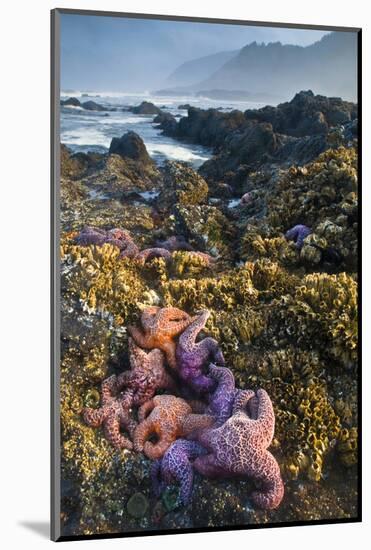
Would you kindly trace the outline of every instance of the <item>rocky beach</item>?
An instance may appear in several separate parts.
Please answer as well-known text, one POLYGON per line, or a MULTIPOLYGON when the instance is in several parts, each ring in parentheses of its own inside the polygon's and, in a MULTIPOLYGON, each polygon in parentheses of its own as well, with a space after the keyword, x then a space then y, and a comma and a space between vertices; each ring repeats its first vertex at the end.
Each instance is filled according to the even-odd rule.
MULTIPOLYGON (((60 244, 61 274, 61 531, 64 536, 218 527, 355 518, 358 512, 358 363, 357 340, 358 149, 357 104, 337 98, 319 95, 301 90, 289 101, 272 106, 228 104, 170 101, 140 101, 130 106, 119 98, 107 103, 99 97, 61 97, 60 244), (252 496, 266 489, 267 478, 231 475, 230 456, 218 464, 220 476, 208 476, 201 445, 211 441, 205 435, 188 439, 193 432, 184 418, 191 414, 193 428, 204 429, 209 420, 232 436, 243 438, 241 425, 265 420, 264 430, 256 432, 260 443, 250 443, 260 458, 272 457, 276 465, 264 471, 276 475, 269 502, 252 496), (177 483, 166 483, 160 492, 154 489, 154 458, 133 431, 149 418, 168 438, 170 432, 189 471, 188 459, 195 464, 190 494, 183 498, 177 483), (249 396, 251 408, 229 404, 228 414, 204 389, 200 381, 189 384, 189 363, 195 369, 194 349, 184 336, 198 319, 192 346, 204 342, 206 360, 231 373, 233 399, 249 396), (137 362, 146 348, 145 365, 156 365, 156 379, 148 383, 153 412, 141 410, 145 403, 135 392, 145 391, 142 374, 137 374, 137 362), (102 421, 117 413, 117 397, 124 388, 130 388, 122 429, 126 444, 116 444, 119 430, 102 421), (163 397, 172 397, 180 417, 164 421, 163 397), (150 329, 149 312, 158 322, 156 331, 150 329), (96 134, 84 144, 84 128, 96 134), (149 355, 152 348, 163 350, 157 358, 149 355), (167 322, 158 320, 163 311, 167 322)), ((201 364, 198 376, 209 376, 213 383, 217 372, 201 364)), ((162 467, 164 476, 169 475, 171 459, 166 453, 162 467)), ((241 461, 254 459, 243 454, 241 461)))

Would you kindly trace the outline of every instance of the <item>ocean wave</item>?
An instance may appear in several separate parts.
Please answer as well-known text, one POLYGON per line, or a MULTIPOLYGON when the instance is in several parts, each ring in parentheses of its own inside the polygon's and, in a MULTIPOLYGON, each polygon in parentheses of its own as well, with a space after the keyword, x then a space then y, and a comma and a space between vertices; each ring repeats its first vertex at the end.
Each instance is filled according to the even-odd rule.
POLYGON ((101 146, 107 148, 109 147, 111 139, 100 132, 94 129, 90 129, 83 128, 79 133, 76 129, 72 132, 65 131, 61 133, 61 141, 67 145, 88 146, 101 146))
POLYGON ((176 160, 189 162, 200 161, 204 162, 204 161, 208 160, 209 156, 190 149, 177 144, 155 143, 146 143, 146 147, 148 152, 151 156, 156 156, 160 155, 168 158, 172 160, 176 160))

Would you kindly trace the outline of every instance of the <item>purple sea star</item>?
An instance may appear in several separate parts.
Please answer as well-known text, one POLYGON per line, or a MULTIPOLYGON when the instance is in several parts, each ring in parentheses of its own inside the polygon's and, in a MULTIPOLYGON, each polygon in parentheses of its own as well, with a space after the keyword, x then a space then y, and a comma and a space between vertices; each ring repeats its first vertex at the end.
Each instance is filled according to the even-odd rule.
POLYGON ((226 367, 220 367, 210 363, 209 370, 209 374, 217 383, 217 387, 209 396, 209 403, 204 412, 216 418, 213 427, 216 427, 221 425, 230 418, 235 399, 240 390, 236 389, 234 376, 231 370, 226 367))
POLYGON ((83 228, 75 239, 76 243, 82 246, 96 245, 101 246, 106 243, 116 246, 120 249, 120 258, 126 257, 133 258, 139 253, 139 249, 133 241, 128 231, 118 228, 114 228, 110 230, 106 230, 89 226, 83 228))
POLYGON ((303 246, 303 242, 306 237, 313 232, 312 231, 309 227, 300 224, 296 225, 290 229, 285 233, 285 238, 288 240, 293 240, 295 243, 296 247, 300 250, 303 246))
POLYGON ((207 320, 210 314, 206 309, 188 326, 180 336, 176 349, 177 368, 181 379, 185 382, 198 393, 210 392, 215 386, 215 380, 203 372, 208 367, 208 363, 211 361, 224 365, 225 363, 223 355, 216 340, 209 337, 205 338, 197 343, 196 340, 199 333, 205 326, 207 320))
POLYGON ((208 453, 198 442, 181 439, 177 439, 167 450, 162 458, 152 463, 151 470, 152 486, 157 497, 159 497, 166 486, 175 483, 180 484, 180 501, 185 506, 189 504, 191 498, 194 474, 193 470, 192 461, 199 456, 208 453))
POLYGON ((101 394, 102 405, 99 409, 87 408, 83 408, 83 416, 85 423, 94 428, 100 427, 103 423, 104 433, 106 438, 115 448, 120 449, 124 448, 129 449, 133 448, 133 443, 120 432, 120 428, 126 429, 132 438, 137 424, 131 417, 126 408, 125 400, 123 399, 123 395, 118 392, 117 379, 115 375, 112 376, 103 381, 101 387, 101 394))
POLYGON ((272 454, 267 450, 273 439, 275 418, 271 401, 265 390, 261 389, 256 393, 257 400, 253 407, 256 413, 256 419, 251 418, 248 414, 246 409, 247 403, 256 395, 250 390, 241 391, 236 397, 231 417, 220 427, 203 430, 198 436, 198 441, 208 450, 208 454, 197 458, 194 463, 195 470, 208 477, 238 477, 245 476, 252 479, 258 483, 261 489, 252 493, 251 499, 255 506, 264 509, 273 509, 279 505, 283 497, 284 487, 278 464, 272 454))

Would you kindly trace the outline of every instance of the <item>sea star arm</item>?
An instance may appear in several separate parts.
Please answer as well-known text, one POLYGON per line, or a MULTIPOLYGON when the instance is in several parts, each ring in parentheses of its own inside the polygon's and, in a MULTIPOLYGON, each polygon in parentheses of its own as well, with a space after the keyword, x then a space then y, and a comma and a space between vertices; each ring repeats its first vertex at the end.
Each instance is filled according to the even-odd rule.
POLYGON ((101 385, 102 402, 103 406, 108 403, 114 393, 115 394, 117 391, 117 376, 113 375, 103 381, 101 385))
POLYGON ((213 423, 214 419, 211 415, 199 414, 194 414, 192 413, 185 416, 182 422, 182 433, 185 437, 189 435, 193 432, 197 432, 199 430, 210 427, 213 423))
POLYGON ((176 346, 174 342, 170 340, 169 340, 162 343, 162 349, 165 353, 167 359, 168 365, 173 369, 177 368, 176 367, 176 358, 175 354, 176 346))
POLYGON ((199 374, 198 376, 194 376, 192 379, 192 386, 197 392, 198 393, 207 393, 212 391, 215 387, 215 380, 205 374, 199 374))
POLYGON ((138 411, 138 418, 139 422, 143 422, 145 419, 153 409, 155 406, 154 400, 152 399, 151 399, 147 401, 142 405, 141 405, 138 411))
POLYGON ((136 255, 136 260, 142 264, 146 263, 147 261, 157 257, 161 257, 165 259, 165 261, 170 261, 172 257, 171 253, 166 249, 164 248, 150 248, 144 250, 136 255))
POLYGON ((91 427, 97 428, 101 426, 105 418, 105 409, 103 408, 96 409, 90 408, 84 408, 83 411, 83 416, 85 423, 91 427))
POLYGON ((187 352, 192 351, 195 345, 196 340, 199 333, 205 326, 207 320, 210 314, 208 310, 206 310, 196 317, 188 327, 181 335, 179 339, 179 344, 182 349, 187 352))
POLYGON ((270 398, 267 392, 262 389, 257 390, 258 405, 257 416, 257 420, 256 420, 259 424, 260 431, 264 439, 266 447, 270 445, 273 439, 274 435, 275 421, 275 417, 272 403, 270 398))
POLYGON ((250 390, 243 390, 238 393, 235 399, 232 411, 232 415, 242 412, 246 413, 246 408, 248 403, 250 399, 254 397, 255 395, 254 391, 250 390))
POLYGON ((207 477, 218 477, 223 476, 224 472, 217 463, 214 454, 208 454, 206 455, 200 456, 196 458, 193 464, 194 468, 201 474, 207 477))
POLYGON ((124 257, 131 258, 135 258, 138 253, 139 253, 139 249, 137 245, 132 241, 127 241, 123 247, 121 248, 121 252, 119 258, 126 258, 124 257))
POLYGON ((218 342, 214 339, 210 337, 205 338, 197 345, 200 350, 205 350, 210 357, 213 362, 219 365, 224 366, 225 364, 225 360, 222 351, 219 346, 218 342))
POLYGON ((175 460, 171 461, 170 466, 170 472, 173 478, 179 483, 180 487, 180 492, 179 496, 181 501, 184 506, 188 505, 191 499, 193 484, 194 473, 193 472, 193 468, 188 458, 188 456, 184 453, 178 453, 175 460))
POLYGON ((263 470, 264 474, 259 476, 254 476, 254 479, 262 486, 261 490, 253 492, 251 496, 251 500, 255 506, 267 510, 277 508, 282 500, 284 493, 284 486, 278 464, 276 460, 271 453, 267 451, 264 458, 263 470))
POLYGON ((155 430, 153 421, 149 418, 146 418, 138 424, 134 432, 133 439, 134 444, 134 448, 136 452, 142 452, 147 439, 155 430))
POLYGON ((153 460, 161 458, 176 438, 176 434, 171 431, 162 431, 156 434, 160 437, 156 443, 152 443, 151 441, 145 441, 143 449, 147 457, 153 460))
POLYGON ((146 348, 150 347, 148 344, 148 338, 142 331, 142 330, 137 327, 132 326, 128 326, 128 329, 127 329, 129 333, 132 337, 137 345, 141 347, 146 348))
POLYGON ((120 420, 119 415, 113 414, 107 415, 104 425, 104 432, 106 437, 111 443, 115 448, 120 449, 124 448, 128 449, 132 449, 133 445, 131 441, 120 433, 120 420))

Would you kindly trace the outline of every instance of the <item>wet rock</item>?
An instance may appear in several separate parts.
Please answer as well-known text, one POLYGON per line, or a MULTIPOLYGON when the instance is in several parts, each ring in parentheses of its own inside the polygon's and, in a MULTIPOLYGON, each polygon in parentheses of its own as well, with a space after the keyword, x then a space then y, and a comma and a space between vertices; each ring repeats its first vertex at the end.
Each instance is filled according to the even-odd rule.
POLYGON ((162 112, 156 116, 153 121, 153 123, 158 124, 159 124, 159 128, 163 130, 166 135, 173 135, 176 133, 177 123, 176 118, 170 113, 166 112, 162 112))
POLYGON ((276 107, 267 106, 261 109, 248 110, 244 112, 247 120, 256 120, 260 122, 268 122, 272 124, 274 131, 288 135, 298 137, 326 133, 329 127, 334 125, 343 124, 356 118, 357 106, 353 103, 344 101, 340 98, 330 98, 320 95, 316 95, 315 96, 311 90, 298 92, 291 101, 280 104, 276 107))
POLYGON ((152 161, 147 151, 144 143, 141 137, 133 131, 130 131, 125 134, 119 138, 113 138, 110 145, 109 151, 109 155, 116 154, 123 158, 128 158, 137 161, 139 161, 145 164, 152 163, 152 161))
POLYGON ((60 103, 61 105, 68 106, 80 107, 81 105, 80 101, 76 98, 75 97, 71 97, 66 100, 61 100, 60 103))
POLYGON ((161 109, 152 103, 151 102, 143 101, 140 105, 128 108, 129 111, 135 114, 148 115, 153 115, 162 113, 161 109))

